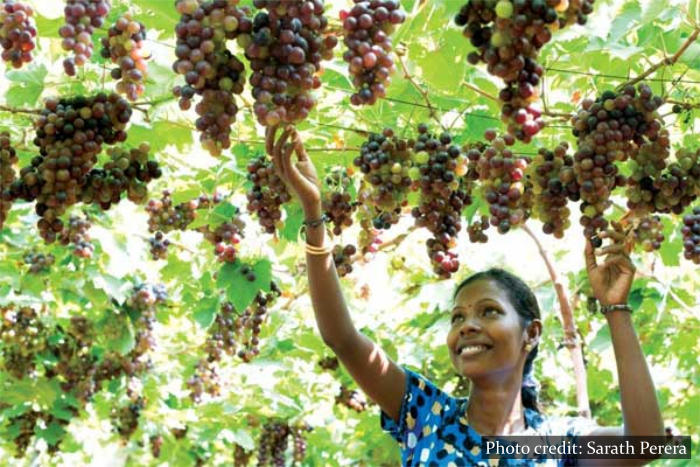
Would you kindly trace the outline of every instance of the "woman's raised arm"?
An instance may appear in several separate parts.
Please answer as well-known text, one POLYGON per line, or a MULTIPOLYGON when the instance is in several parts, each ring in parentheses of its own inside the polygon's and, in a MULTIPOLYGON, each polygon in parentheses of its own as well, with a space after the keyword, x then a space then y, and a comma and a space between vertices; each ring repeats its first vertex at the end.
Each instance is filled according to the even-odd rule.
MULTIPOLYGON (((397 422, 405 387, 405 372, 384 353, 382 349, 357 330, 352 321, 341 289, 332 255, 327 253, 318 255, 307 253, 307 269, 310 293, 316 320, 322 339, 333 351, 363 391, 397 422)), ((310 221, 320 219, 322 214, 320 184, 314 167, 308 157, 298 134, 293 128, 287 127, 275 143, 276 128, 267 129, 266 147, 274 162, 276 171, 290 189, 300 200, 306 219, 310 221), (293 153, 297 154, 298 162, 291 161, 293 153)), ((307 228, 307 244, 320 248, 325 242, 325 227, 321 225, 307 228)))

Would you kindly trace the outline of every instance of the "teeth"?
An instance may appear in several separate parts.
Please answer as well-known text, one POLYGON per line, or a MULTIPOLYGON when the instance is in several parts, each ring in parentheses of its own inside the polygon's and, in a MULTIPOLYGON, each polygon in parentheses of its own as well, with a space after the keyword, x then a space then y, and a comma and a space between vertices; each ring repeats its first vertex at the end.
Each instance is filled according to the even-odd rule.
POLYGON ((484 345, 468 345, 470 346, 465 346, 460 349, 459 354, 460 355, 462 356, 467 355, 473 355, 483 351, 487 350, 487 347, 484 345))

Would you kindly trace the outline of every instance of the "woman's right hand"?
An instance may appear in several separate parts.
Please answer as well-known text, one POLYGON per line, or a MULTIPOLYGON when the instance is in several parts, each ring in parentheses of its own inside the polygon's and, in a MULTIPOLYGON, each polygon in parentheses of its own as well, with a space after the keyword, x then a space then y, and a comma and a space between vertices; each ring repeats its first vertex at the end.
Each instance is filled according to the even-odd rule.
POLYGON ((288 125, 284 130, 276 142, 275 139, 278 128, 277 126, 266 128, 266 151, 272 158, 276 172, 291 192, 296 194, 300 201, 305 214, 317 218, 321 216, 321 186, 314 166, 305 150, 300 136, 293 126, 288 125), (292 157, 293 152, 297 155, 298 162, 293 163, 292 157))

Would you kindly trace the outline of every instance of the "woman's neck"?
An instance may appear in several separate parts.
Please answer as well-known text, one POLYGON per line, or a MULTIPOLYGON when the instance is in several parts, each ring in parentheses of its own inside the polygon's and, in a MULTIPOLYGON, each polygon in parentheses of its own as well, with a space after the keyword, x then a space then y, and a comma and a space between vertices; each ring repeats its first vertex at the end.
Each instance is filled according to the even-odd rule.
POLYGON ((526 427, 521 397, 521 390, 520 381, 495 383, 491 382, 475 382, 469 398, 467 413, 467 419, 470 426, 479 434, 488 436, 509 434, 523 431, 526 427))

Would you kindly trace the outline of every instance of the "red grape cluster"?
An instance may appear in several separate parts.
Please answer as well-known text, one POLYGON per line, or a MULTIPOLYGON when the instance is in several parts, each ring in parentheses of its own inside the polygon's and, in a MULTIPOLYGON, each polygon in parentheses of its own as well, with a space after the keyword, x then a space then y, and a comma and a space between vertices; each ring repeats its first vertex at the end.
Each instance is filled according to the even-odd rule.
POLYGON ((484 231, 488 229, 490 225, 490 221, 488 216, 483 215, 478 220, 473 220, 467 228, 467 230, 470 242, 475 243, 488 243, 488 237, 484 231))
POLYGON ((214 245, 214 252, 218 259, 223 262, 234 262, 236 258, 236 247, 240 242, 243 236, 245 224, 241 217, 236 214, 231 220, 220 225, 212 232, 210 226, 205 226, 199 229, 204 235, 205 239, 214 245))
POLYGON ((619 93, 606 91, 594 101, 586 98, 582 103, 582 108, 572 120, 574 128, 573 133, 578 139, 578 149, 574 156, 574 174, 580 189, 582 218, 579 220, 584 227, 584 234, 591 238, 597 231, 606 229, 608 224, 603 215, 611 203, 609 199, 614 188, 628 184, 626 178, 619 174, 616 162, 634 158, 639 154, 641 146, 655 142, 655 150, 665 151, 669 144, 667 132, 662 131, 662 123, 656 111, 663 101, 659 96, 654 96, 649 86, 642 84, 636 89, 629 84, 619 93))
POLYGON ((306 423, 301 423, 296 426, 291 427, 292 434, 293 438, 293 459, 294 463, 302 463, 306 455, 307 446, 307 442, 305 436, 305 432, 309 432, 313 430, 311 426, 306 423))
POLYGON ((663 226, 660 217, 656 215, 650 215, 642 218, 636 227, 633 231, 633 237, 635 244, 639 246, 644 252, 651 252, 660 249, 661 245, 665 238, 663 231, 663 226))
POLYGON ((272 465, 276 467, 284 467, 286 464, 286 452, 288 445, 288 439, 291 433, 290 427, 286 422, 276 421, 272 421, 264 424, 258 443, 257 456, 257 466, 263 466, 272 465))
POLYGON ((89 234, 89 230, 92 225, 86 217, 85 219, 75 216, 71 216, 67 224, 60 234, 58 239, 61 244, 65 246, 71 245, 73 249, 73 254, 81 258, 91 258, 94 251, 94 246, 91 242, 91 238, 89 234))
POLYGON ((418 129, 419 135, 414 146, 414 158, 421 176, 415 183, 420 189, 420 205, 412 209, 412 214, 418 227, 426 227, 434 236, 427 241, 428 252, 434 270, 440 277, 448 278, 459 269, 457 254, 451 250, 456 246, 456 238, 462 227, 461 215, 462 209, 471 203, 471 181, 464 176, 467 172, 468 162, 458 146, 452 144, 452 136, 446 132, 437 137, 429 132, 427 125, 421 124, 418 129))
POLYGON ((20 176, 10 187, 10 197, 37 202, 35 209, 40 218, 38 225, 41 235, 47 243, 53 243, 64 227, 60 217, 68 207, 80 201, 103 144, 112 144, 126 140, 125 127, 131 115, 131 109, 127 101, 114 94, 108 96, 102 93, 91 97, 78 97, 67 99, 48 99, 40 117, 34 122, 36 131, 35 144, 40 150, 40 155, 33 158, 30 165, 21 169, 20 176))
POLYGON ((376 212, 371 203, 371 189, 367 186, 367 182, 363 180, 358 195, 357 219, 361 228, 357 243, 363 255, 376 253, 382 241, 380 237, 380 230, 374 227, 377 216, 376 212))
POLYGON ((359 413, 364 412, 367 407, 367 403, 359 392, 355 390, 351 390, 345 386, 341 385, 339 394, 335 398, 335 404, 343 405, 359 413))
POLYGON ((585 23, 587 14, 592 12, 594 0, 573 1, 517 0, 500 0, 496 1, 470 0, 455 17, 456 24, 464 28, 463 33, 477 50, 469 54, 467 58, 470 63, 475 65, 481 61, 486 64, 489 73, 503 79, 506 85, 499 93, 499 99, 502 103, 502 119, 508 123, 508 132, 520 140, 527 142, 544 126, 540 110, 531 105, 538 99, 538 88, 544 69, 537 61, 539 51, 551 38, 553 32, 575 20, 581 24, 585 23))
POLYGON ((406 15, 400 8, 399 0, 377 0, 373 1, 359 0, 354 0, 355 4, 349 11, 342 10, 340 16, 345 34, 343 43, 348 47, 342 58, 349 64, 349 70, 353 78, 353 83, 357 91, 352 95, 350 100, 353 105, 374 104, 377 99, 385 97, 387 88, 391 81, 390 77, 395 71, 394 59, 392 51, 392 42, 390 36, 394 31, 395 27, 405 21, 406 15))
POLYGON ((513 145, 515 141, 511 135, 507 134, 502 137, 497 137, 494 131, 487 131, 486 134, 491 146, 486 148, 479 157, 473 150, 467 154, 470 161, 476 160, 476 171, 481 182, 482 195, 489 205, 490 223, 502 234, 506 233, 512 228, 521 225, 529 216, 532 203, 532 193, 523 177, 529 161, 526 157, 517 157, 509 147, 513 145))
POLYGON ((634 158, 630 163, 632 167, 632 173, 628 178, 627 196, 628 200, 627 205, 636 215, 643 215, 653 212, 681 214, 697 197, 700 185, 700 149, 694 152, 686 148, 681 148, 676 154, 676 160, 668 164, 666 160, 669 155, 668 148, 659 144, 659 139, 642 145, 634 158))
POLYGON ((260 124, 271 127, 283 123, 294 123, 304 120, 315 105, 315 99, 310 91, 318 88, 322 84, 318 75, 321 69, 321 59, 332 59, 333 49, 337 43, 337 37, 331 34, 324 36, 328 23, 327 19, 324 15, 324 0, 254 0, 254 7, 267 10, 258 12, 253 21, 253 31, 245 49, 245 55, 249 59, 252 72, 250 83, 253 87, 252 95, 255 99, 254 112, 260 124))
POLYGON ((377 229, 388 229, 399 221, 402 207, 407 205, 407 196, 412 187, 411 175, 418 179, 417 169, 413 169, 413 151, 411 142, 396 137, 392 128, 385 128, 381 134, 370 134, 368 140, 363 143, 360 150, 360 155, 354 159, 353 164, 362 170, 364 183, 360 196, 365 204, 369 202, 370 210, 374 212, 372 220, 373 227, 377 229))
POLYGON ((352 188, 352 180, 348 174, 347 168, 335 168, 325 178, 326 190, 323 191, 322 207, 325 213, 333 223, 333 235, 340 235, 344 228, 351 226, 353 222, 352 217, 353 212, 358 205, 352 201, 350 189, 352 188))
POLYGON ((564 232, 570 225, 570 211, 567 205, 567 200, 578 201, 580 197, 579 188, 576 182, 573 168, 574 160, 567 152, 569 148, 568 143, 562 142, 553 150, 541 148, 529 167, 529 177, 532 183, 535 197, 532 212, 534 217, 542 221, 543 225, 542 229, 545 234, 550 234, 557 238, 563 238, 564 232))
POLYGON ((335 245, 333 249, 333 258, 336 269, 339 276, 343 277, 351 273, 353 269, 352 267, 353 257, 357 251, 356 247, 350 243, 344 246, 340 245, 335 245))
POLYGON ((262 155, 251 160, 247 167, 248 174, 247 179, 254 184, 247 194, 247 208, 249 213, 257 215, 260 224, 267 233, 274 233, 276 228, 280 228, 283 224, 281 220, 281 205, 291 200, 291 196, 282 180, 275 172, 272 161, 262 155))
POLYGON ((132 18, 128 12, 118 18, 108 31, 108 36, 101 39, 102 48, 101 53, 102 57, 109 59, 118 66, 110 71, 112 78, 118 81, 116 88, 117 92, 126 96, 130 101, 134 101, 143 94, 144 88, 143 82, 147 76, 147 66, 142 49, 142 44, 146 37, 145 26, 132 18))
POLYGON ((684 216, 683 221, 682 233, 683 237, 684 257, 696 264, 700 264, 700 207, 694 207, 691 213, 684 216))
POLYGON ((11 184, 16 181, 17 175, 14 166, 18 161, 16 151, 11 144, 10 136, 8 132, 1 132, 0 135, 0 228, 1 230, 13 203, 14 197, 11 192, 11 184))
POLYGON ((63 62, 64 70, 67 75, 72 76, 76 75, 76 66, 83 66, 91 56, 93 51, 92 34, 95 28, 99 28, 103 25, 104 21, 110 10, 110 4, 108 0, 66 0, 66 5, 64 9, 65 24, 59 30, 59 34, 63 38, 62 43, 63 50, 74 52, 74 57, 66 58, 63 62))
POLYGON ((190 392, 190 398, 195 403, 200 403, 205 392, 213 397, 221 395, 221 388, 219 378, 216 367, 213 363, 206 360, 199 360, 195 366, 193 375, 187 380, 186 385, 190 392))
POLYGON ((34 274, 49 270, 51 266, 55 263, 55 258, 53 254, 47 254, 32 252, 28 252, 30 253, 25 254, 23 258, 25 264, 29 265, 29 273, 34 274))
POLYGON ((159 231, 155 233, 154 237, 149 238, 150 252, 153 260, 167 259, 168 252, 168 248, 170 245, 170 241, 166 238, 162 232, 159 231))
POLYGON ((31 6, 27 4, 13 0, 3 0, 0 4, 0 46, 2 46, 2 59, 6 62, 11 64, 15 68, 20 68, 26 63, 31 62, 32 58, 31 52, 35 47, 35 39, 37 31, 32 18, 34 12, 31 6))
POLYGON ((195 94, 202 97, 195 109, 199 117, 194 124, 201 133, 200 140, 205 148, 214 156, 220 155, 222 150, 230 147, 230 128, 238 111, 234 95, 242 93, 245 80, 245 69, 243 63, 228 50, 227 41, 235 39, 244 44, 250 41, 249 37, 252 27, 248 8, 238 6, 239 0, 216 0, 212 1, 190 0, 177 0, 176 7, 181 17, 175 29, 177 39, 175 53, 177 58, 173 65, 173 71, 184 76, 186 85, 173 88, 174 94, 180 98, 179 103, 181 110, 190 109, 195 94))
POLYGON ((200 205, 199 200, 191 200, 174 206, 171 198, 172 192, 169 190, 163 190, 161 200, 153 199, 149 200, 145 209, 149 216, 148 224, 150 233, 160 231, 166 233, 177 230, 185 231, 188 225, 193 222, 197 214, 196 211, 200 205))

